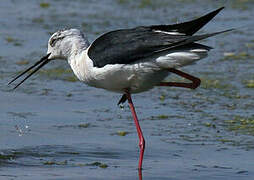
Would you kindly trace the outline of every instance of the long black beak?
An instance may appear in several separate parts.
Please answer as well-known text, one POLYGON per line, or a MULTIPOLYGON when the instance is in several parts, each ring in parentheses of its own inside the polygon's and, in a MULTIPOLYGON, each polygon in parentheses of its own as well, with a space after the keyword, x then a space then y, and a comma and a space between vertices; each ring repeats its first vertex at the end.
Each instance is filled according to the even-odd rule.
POLYGON ((50 59, 47 58, 50 56, 50 53, 48 54, 40 59, 40 60, 33 65, 17 76, 11 81, 8 84, 8 85, 15 81, 16 80, 27 72, 29 71, 35 67, 36 67, 30 74, 25 77, 21 82, 16 85, 13 89, 16 89, 18 87, 26 80, 41 68, 49 62, 50 62, 50 59), (37 67, 35 66, 39 66, 37 67))

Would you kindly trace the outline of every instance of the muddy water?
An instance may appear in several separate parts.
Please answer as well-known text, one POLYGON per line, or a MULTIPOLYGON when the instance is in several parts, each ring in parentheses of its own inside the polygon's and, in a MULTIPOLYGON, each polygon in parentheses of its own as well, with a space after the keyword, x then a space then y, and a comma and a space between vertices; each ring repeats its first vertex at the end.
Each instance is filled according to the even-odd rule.
MULTIPOLYGON (((209 32, 234 27, 242 27, 236 31, 205 40, 204 44, 214 47, 209 57, 194 65, 182 69, 202 79, 202 86, 195 90, 188 90, 176 88, 156 88, 148 92, 133 96, 147 143, 144 162, 143 180, 188 179, 236 179, 252 179, 254 175, 253 165, 254 161, 254 88, 254 38, 253 27, 254 1, 201 1, 196 0, 168 1, 159 0, 155 1, 145 0, 133 2, 126 0, 90 1, 71 1, 63 0, 45 1, 11 0, 0 2, 0 95, 1 99, 0 110, 0 179, 87 179, 91 180, 104 179, 138 179, 137 165, 138 157, 137 137, 135 128, 127 104, 122 110, 117 105, 120 95, 89 87, 77 81, 65 61, 53 62, 24 84, 19 89, 12 91, 6 84, 14 75, 33 63, 45 54, 47 41, 51 33, 59 29, 74 27, 84 30, 91 41, 104 32, 119 28, 134 27, 140 25, 175 23, 194 18, 223 5, 228 7, 200 32, 209 32)), ((169 80, 182 80, 172 75, 169 80)))

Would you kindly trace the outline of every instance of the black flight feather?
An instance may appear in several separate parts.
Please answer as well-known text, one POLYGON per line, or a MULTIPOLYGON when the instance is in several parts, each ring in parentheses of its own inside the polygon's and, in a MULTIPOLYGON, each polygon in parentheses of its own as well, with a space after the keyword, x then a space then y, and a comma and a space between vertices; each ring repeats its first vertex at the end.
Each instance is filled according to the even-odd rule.
POLYGON ((164 31, 169 32, 175 31, 176 32, 182 33, 186 35, 192 35, 194 34, 210 21, 212 19, 223 9, 225 8, 223 7, 220 8, 205 15, 197 19, 190 21, 182 23, 170 25, 157 25, 151 26, 151 29, 156 30, 164 31))

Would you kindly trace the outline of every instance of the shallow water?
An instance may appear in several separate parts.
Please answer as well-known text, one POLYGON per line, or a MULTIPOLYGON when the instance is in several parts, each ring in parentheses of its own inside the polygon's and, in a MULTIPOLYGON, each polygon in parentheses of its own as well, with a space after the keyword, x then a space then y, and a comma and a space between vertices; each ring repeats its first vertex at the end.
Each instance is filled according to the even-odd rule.
MULTIPOLYGON (((254 89, 254 43, 253 28, 254 2, 236 0, 219 2, 215 1, 185 0, 171 2, 161 0, 155 1, 145 0, 133 2, 126 0, 90 1, 71 1, 63 0, 45 1, 12 0, 0 2, 0 79, 1 83, 0 90, 1 101, 0 106, 0 179, 50 179, 54 180, 73 179, 86 179, 91 180, 106 179, 110 180, 120 179, 124 180, 138 179, 137 165, 138 161, 138 141, 133 121, 127 105, 122 109, 117 106, 120 95, 89 87, 77 81, 65 61, 53 62, 38 73, 16 90, 12 91, 10 86, 5 85, 11 78, 45 54, 47 42, 51 33, 59 29, 74 27, 84 30, 91 42, 99 35, 112 29, 132 27, 140 25, 174 23, 192 19, 215 9, 223 5, 227 7, 211 22, 200 32, 210 32, 235 27, 242 27, 235 31, 205 40, 204 44, 214 47, 209 57, 192 66, 187 67, 182 70, 203 79, 201 87, 195 90, 188 90, 177 88, 156 88, 146 93, 135 95, 133 97, 147 144, 145 153, 143 176, 143 180, 224 179, 250 179, 254 177, 254 115, 253 111, 254 89)), ((179 80, 174 75, 168 80, 179 80)))

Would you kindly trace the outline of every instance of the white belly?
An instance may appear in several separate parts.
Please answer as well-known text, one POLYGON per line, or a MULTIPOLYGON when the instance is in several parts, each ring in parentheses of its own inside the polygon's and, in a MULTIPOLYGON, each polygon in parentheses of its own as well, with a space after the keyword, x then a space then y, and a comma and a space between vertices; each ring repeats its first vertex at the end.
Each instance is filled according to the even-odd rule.
POLYGON ((146 66, 148 65, 144 63, 138 63, 140 64, 122 65, 108 65, 102 68, 94 68, 94 72, 93 73, 94 77, 90 79, 87 83, 92 86, 99 88, 102 88, 111 91, 122 93, 127 89, 132 93, 137 93, 141 92, 146 91, 152 88, 160 82, 166 77, 167 77, 168 73, 166 70, 162 70, 158 68, 150 67, 146 66))

